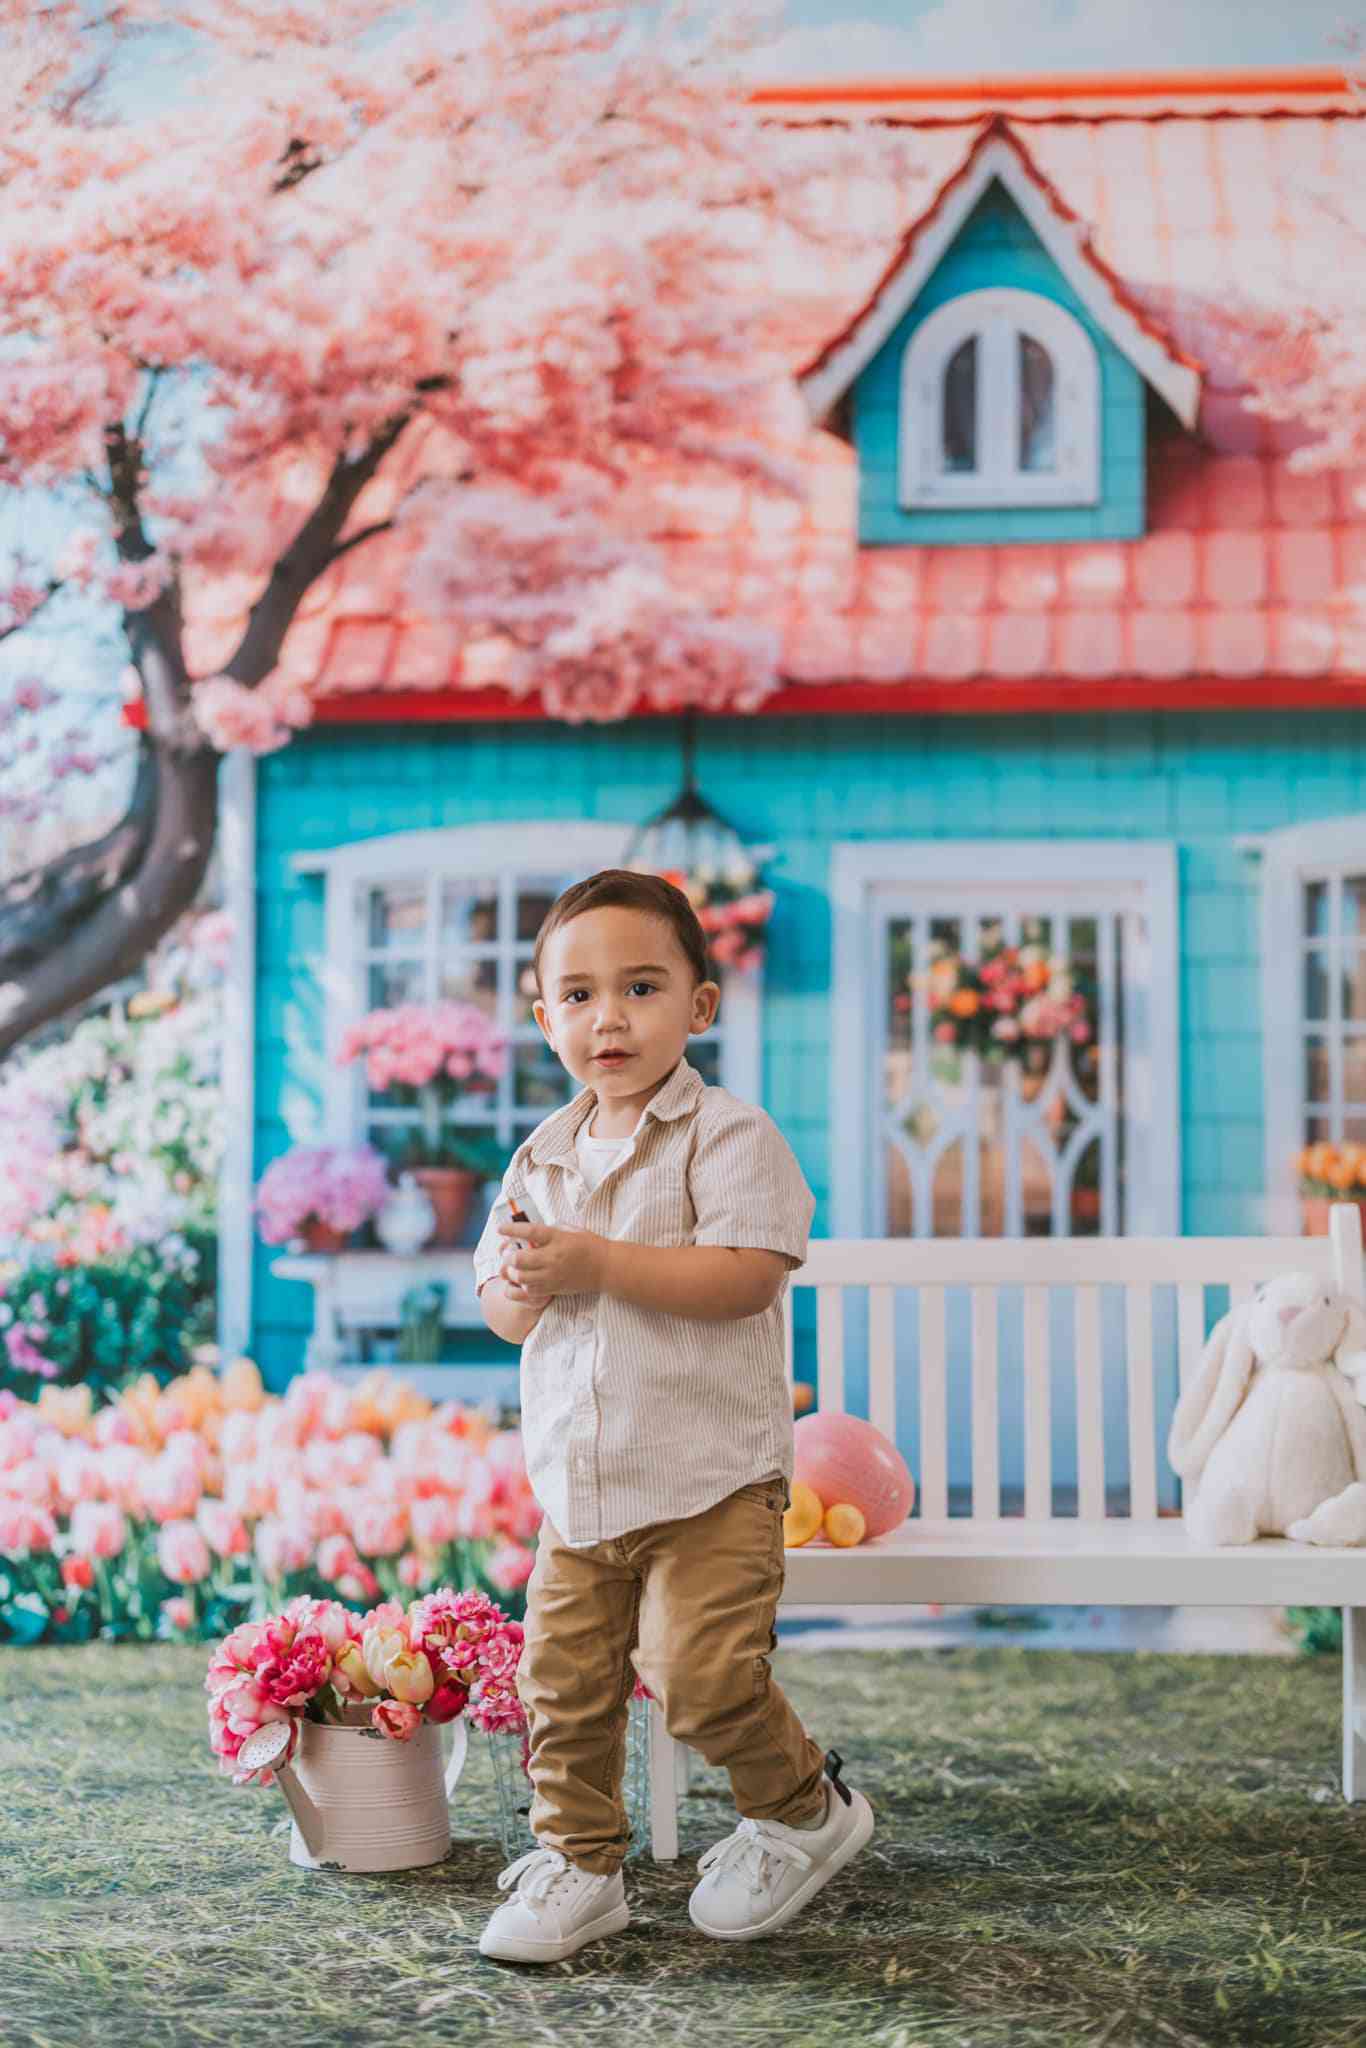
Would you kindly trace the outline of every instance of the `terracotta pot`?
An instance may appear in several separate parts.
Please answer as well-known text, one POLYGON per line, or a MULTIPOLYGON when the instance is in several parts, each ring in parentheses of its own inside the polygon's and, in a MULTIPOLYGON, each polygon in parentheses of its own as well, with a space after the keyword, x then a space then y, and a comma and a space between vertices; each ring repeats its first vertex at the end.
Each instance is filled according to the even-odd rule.
POLYGON ((480 1182, 478 1174, 464 1169, 438 1167, 412 1168, 413 1178, 426 1192, 436 1216, 436 1227, 428 1241, 431 1245, 450 1247, 459 1243, 480 1182))
POLYGON ((1301 1195, 1302 1232, 1308 1236, 1325 1236, 1329 1234, 1330 1224, 1330 1211, 1334 1202, 1354 1201, 1362 1215, 1363 1228, 1366 1229, 1366 1196, 1339 1195, 1329 1197, 1301 1195))
POLYGON ((335 1253, 344 1249, 349 1240, 350 1232, 327 1225, 315 1217, 311 1217, 301 1226, 301 1233, 306 1249, 311 1252, 335 1253))

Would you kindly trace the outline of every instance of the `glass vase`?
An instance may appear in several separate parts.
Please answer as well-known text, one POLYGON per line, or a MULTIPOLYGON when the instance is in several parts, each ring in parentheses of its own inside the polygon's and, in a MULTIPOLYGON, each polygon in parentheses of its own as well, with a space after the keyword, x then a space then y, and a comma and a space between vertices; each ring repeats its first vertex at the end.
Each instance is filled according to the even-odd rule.
MULTIPOLYGON (((505 1731, 486 1735, 492 1759, 496 1786, 499 1833, 507 1863, 536 1846, 528 1819, 533 1787, 524 1766, 525 1734, 505 1731)), ((649 1841, 649 1700, 633 1697, 629 1707, 622 1795, 631 1829, 631 1843, 627 1853, 628 1861, 646 1851, 649 1841)))

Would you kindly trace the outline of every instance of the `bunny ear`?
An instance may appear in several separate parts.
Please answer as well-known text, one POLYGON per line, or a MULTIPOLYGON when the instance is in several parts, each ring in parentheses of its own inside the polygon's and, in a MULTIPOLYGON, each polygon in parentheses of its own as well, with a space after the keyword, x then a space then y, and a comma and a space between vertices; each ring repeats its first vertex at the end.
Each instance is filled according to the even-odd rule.
POLYGON ((1359 1399, 1366 1403, 1366 1311, 1361 1304, 1349 1299, 1346 1303, 1347 1319, 1346 1327, 1333 1355, 1333 1363, 1353 1384, 1359 1399))
POLYGON ((1181 1394, 1173 1417, 1168 1444, 1168 1459, 1179 1477, 1196 1480, 1218 1440, 1231 1421, 1246 1392, 1254 1360, 1249 1330, 1250 1320, 1246 1308, 1227 1313, 1213 1328, 1206 1342, 1196 1376, 1181 1394))

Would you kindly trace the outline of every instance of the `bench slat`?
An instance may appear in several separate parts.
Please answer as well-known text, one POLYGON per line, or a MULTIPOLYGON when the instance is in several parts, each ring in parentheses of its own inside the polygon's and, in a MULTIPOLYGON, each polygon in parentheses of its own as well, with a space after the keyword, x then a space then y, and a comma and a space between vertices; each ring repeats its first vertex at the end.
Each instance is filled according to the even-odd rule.
POLYGON ((1043 1286, 1030 1286, 1023 1290, 1023 1348, 1025 1452, 1025 1516, 1031 1521, 1046 1521, 1052 1513, 1049 1293, 1043 1286))
POLYGON ((1097 1284, 1227 1285, 1240 1280, 1255 1284, 1286 1268, 1306 1270, 1330 1280, 1335 1270, 1331 1242, 1326 1238, 1098 1238, 1089 1239, 1043 1238, 824 1239, 811 1241, 806 1264, 792 1275, 792 1285, 859 1284, 968 1286, 988 1282, 999 1286, 1097 1284))
POLYGON ((1074 1295, 1074 1327, 1076 1395, 1078 1516, 1085 1521, 1102 1521, 1105 1517, 1102 1354, 1101 1348, 1099 1288, 1092 1285, 1077 1285, 1074 1295))
POLYGON ((924 1286, 918 1290, 919 1324, 921 1481, 920 1514, 937 1519, 947 1517, 947 1407, 945 1318, 945 1297, 943 1287, 924 1286))
POLYGON ((869 1288, 869 1421, 894 1442, 896 1437, 895 1352, 894 1337, 894 1292, 890 1287, 879 1285, 869 1288))
POLYGON ((817 1317, 817 1379, 819 1407, 825 1412, 845 1410, 844 1361, 843 1288, 837 1285, 822 1285, 818 1290, 817 1317))
POLYGON ((974 1517, 998 1518, 1000 1511, 997 1310, 998 1296, 995 1286, 980 1286, 973 1289, 971 1305, 972 1337, 972 1510, 974 1517))
POLYGON ((1151 1288, 1134 1284, 1125 1291, 1125 1343, 1129 1460, 1130 1518, 1148 1522, 1157 1519, 1155 1440, 1155 1400, 1151 1288))
POLYGON ((1205 1313, 1203 1284, 1185 1284, 1178 1288, 1177 1312, 1178 1322, 1178 1358, 1180 1386, 1182 1391, 1198 1372, 1201 1354, 1205 1340, 1205 1313))

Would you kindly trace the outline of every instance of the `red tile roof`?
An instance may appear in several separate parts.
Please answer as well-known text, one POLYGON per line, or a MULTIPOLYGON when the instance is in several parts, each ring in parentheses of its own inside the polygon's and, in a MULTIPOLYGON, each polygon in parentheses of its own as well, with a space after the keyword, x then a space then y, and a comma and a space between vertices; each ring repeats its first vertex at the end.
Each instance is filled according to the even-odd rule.
MULTIPOLYGON (((665 547, 692 586, 776 619, 788 685, 764 710, 889 708, 963 710, 1352 701, 1366 684, 1366 474, 1296 474, 1286 466, 1294 437, 1244 411, 1223 333, 1205 312, 1237 285, 1291 304, 1342 259, 1319 196, 1366 185, 1366 119, 1331 72, 1284 74, 1199 74, 1186 79, 985 81, 765 91, 765 104, 785 111, 786 146, 799 151, 807 121, 857 117, 892 165, 912 164, 920 177, 890 172, 859 205, 880 205, 887 232, 879 260, 828 271, 814 295, 806 271, 775 250, 772 285, 796 368, 814 358, 866 305, 889 258, 999 118, 1060 205, 1091 225, 1095 256, 1137 314, 1181 358, 1206 370, 1196 436, 1170 435, 1149 452, 1149 532, 1136 542, 1034 546, 858 546, 853 451, 794 414, 791 430, 811 483, 807 503, 775 502, 740 484, 678 483, 665 547)), ((536 699, 514 708, 501 691, 460 688, 459 634, 406 607, 400 545, 387 535, 345 556, 311 593, 284 646, 284 666, 332 696, 320 717, 537 716, 536 699)), ((356 526, 382 518, 410 477, 455 458, 437 432, 411 432, 354 508, 356 526)), ((219 585, 192 617, 191 672, 209 674, 228 657, 254 593, 219 585)))

